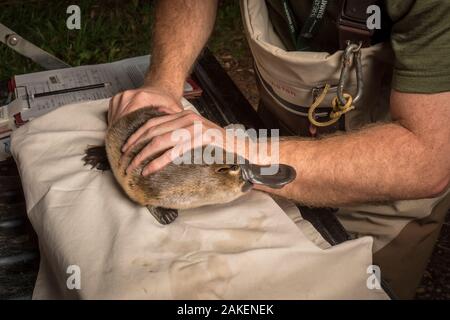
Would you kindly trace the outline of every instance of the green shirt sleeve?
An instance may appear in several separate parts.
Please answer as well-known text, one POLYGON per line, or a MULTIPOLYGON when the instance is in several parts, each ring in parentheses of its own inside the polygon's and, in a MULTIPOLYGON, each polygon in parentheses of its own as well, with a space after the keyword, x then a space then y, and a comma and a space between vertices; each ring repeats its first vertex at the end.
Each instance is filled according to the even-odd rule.
POLYGON ((392 86, 396 91, 415 93, 433 93, 450 91, 450 1, 446 0, 387 0, 387 10, 393 22, 391 37, 391 42, 395 57, 392 86))

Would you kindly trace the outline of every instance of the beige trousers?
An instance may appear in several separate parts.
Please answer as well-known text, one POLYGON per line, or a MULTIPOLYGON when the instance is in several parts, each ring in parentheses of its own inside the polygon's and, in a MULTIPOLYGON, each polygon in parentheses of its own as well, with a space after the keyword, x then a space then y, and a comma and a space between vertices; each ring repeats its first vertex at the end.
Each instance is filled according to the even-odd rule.
MULTIPOLYGON (((268 126, 280 128, 283 133, 303 135, 308 133, 307 107, 312 103, 314 90, 322 88, 326 83, 335 86, 339 81, 342 50, 332 54, 324 52, 287 52, 272 28, 265 3, 258 0, 241 0, 242 14, 249 44, 255 60, 257 80, 261 96, 260 113, 263 119, 269 119, 268 126)), ((382 276, 390 285, 396 295, 400 298, 412 298, 419 283, 432 251, 446 214, 450 207, 450 192, 436 198, 395 202, 385 205, 372 205, 344 208, 340 208, 337 214, 339 219, 349 233, 356 237, 371 235, 374 240, 374 263, 380 267, 382 276)), ((344 129, 348 132, 378 121, 389 121, 389 83, 393 57, 392 51, 388 44, 382 43, 362 49, 362 58, 364 93, 356 105, 356 109, 347 114, 343 122, 335 126, 332 130, 344 129)), ((345 85, 346 91, 352 93, 356 91, 356 76, 353 68, 350 77, 345 85)), ((336 95, 336 90, 331 90, 319 107, 329 107, 331 99, 336 95)))

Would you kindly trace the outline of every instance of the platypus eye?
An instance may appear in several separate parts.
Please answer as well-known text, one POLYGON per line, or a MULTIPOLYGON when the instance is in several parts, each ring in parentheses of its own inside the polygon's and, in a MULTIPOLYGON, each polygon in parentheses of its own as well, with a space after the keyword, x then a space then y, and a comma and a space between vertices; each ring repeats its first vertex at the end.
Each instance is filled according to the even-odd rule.
POLYGON ((216 169, 216 172, 220 173, 231 172, 235 172, 239 170, 239 166, 237 165, 230 165, 226 166, 223 166, 216 169))
POLYGON ((231 168, 227 166, 223 166, 223 167, 218 168, 217 167, 216 172, 220 173, 224 173, 229 171, 230 169, 231 168))

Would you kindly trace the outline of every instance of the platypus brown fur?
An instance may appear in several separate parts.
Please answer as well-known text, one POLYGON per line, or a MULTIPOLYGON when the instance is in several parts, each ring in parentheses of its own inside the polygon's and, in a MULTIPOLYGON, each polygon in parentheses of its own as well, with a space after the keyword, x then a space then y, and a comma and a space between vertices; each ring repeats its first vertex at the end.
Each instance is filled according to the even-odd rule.
POLYGON ((212 204, 227 203, 243 195, 249 188, 248 183, 242 178, 240 166, 232 164, 177 164, 171 163, 160 170, 145 177, 141 174, 143 167, 156 157, 148 158, 137 168, 128 175, 125 171, 130 162, 150 141, 143 142, 134 147, 126 158, 120 163, 122 155, 121 149, 129 137, 140 127, 150 119, 164 115, 152 107, 138 109, 122 117, 107 129, 105 140, 105 146, 99 147, 89 147, 84 158, 85 164, 90 164, 101 170, 107 169, 109 165, 117 181, 128 196, 134 201, 148 208, 155 218, 162 224, 171 223, 178 215, 177 209, 189 209, 212 204))

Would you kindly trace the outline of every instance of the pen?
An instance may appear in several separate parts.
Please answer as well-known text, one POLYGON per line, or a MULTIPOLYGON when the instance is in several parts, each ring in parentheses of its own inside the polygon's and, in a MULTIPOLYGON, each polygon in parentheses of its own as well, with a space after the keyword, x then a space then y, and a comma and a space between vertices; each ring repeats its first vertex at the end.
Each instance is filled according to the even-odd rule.
POLYGON ((112 84, 108 82, 105 83, 96 84, 90 85, 70 88, 52 91, 40 93, 32 94, 31 97, 32 99, 42 97, 60 94, 63 94, 73 92, 81 91, 106 87, 110 86, 112 84))

